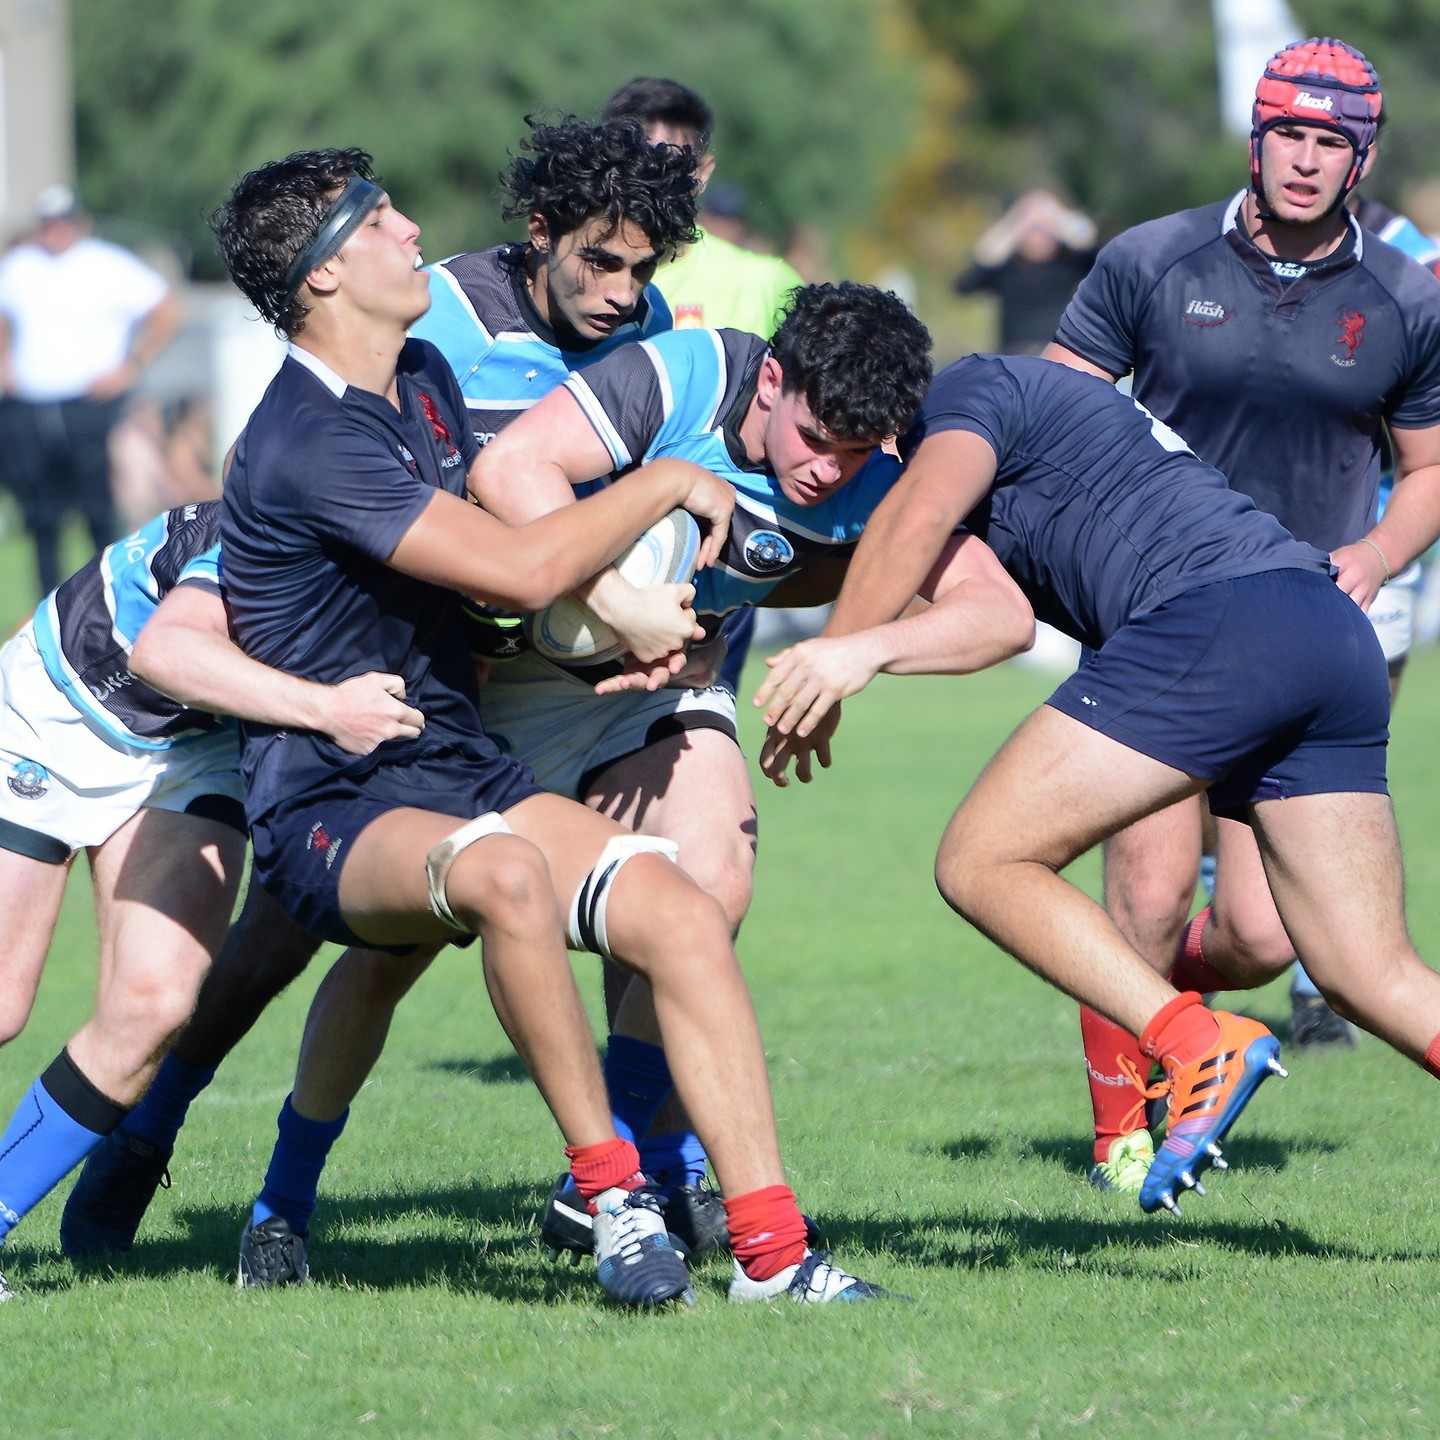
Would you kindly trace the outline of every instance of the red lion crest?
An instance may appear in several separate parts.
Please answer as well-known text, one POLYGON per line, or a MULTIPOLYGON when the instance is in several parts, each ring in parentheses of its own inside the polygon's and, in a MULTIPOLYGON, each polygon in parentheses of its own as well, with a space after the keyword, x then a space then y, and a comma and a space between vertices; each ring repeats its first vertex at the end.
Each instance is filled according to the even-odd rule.
POLYGON ((1362 342, 1366 320, 1363 313, 1345 310, 1340 313, 1339 320, 1340 332, 1335 341, 1344 346, 1346 359, 1353 359, 1355 353, 1362 342))

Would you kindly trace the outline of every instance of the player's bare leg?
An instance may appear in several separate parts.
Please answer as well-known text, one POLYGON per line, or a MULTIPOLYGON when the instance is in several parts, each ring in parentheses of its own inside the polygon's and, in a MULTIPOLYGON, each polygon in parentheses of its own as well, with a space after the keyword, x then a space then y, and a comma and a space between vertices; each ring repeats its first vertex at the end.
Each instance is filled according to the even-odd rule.
POLYGON ((1146 813, 1200 791, 1202 782, 1125 747, 1048 706, 1028 718, 986 768, 950 822, 936 861, 937 884, 950 905, 1032 970, 1140 1037, 1142 1054, 1163 1062, 1170 1099, 1171 1128, 1140 1189, 1141 1208, 1174 1207, 1177 1189, 1193 1187, 1206 1166, 1219 1159, 1219 1143, 1267 1073, 1279 1071, 1278 1046, 1263 1026, 1236 1016, 1205 1011, 1195 995, 1179 996, 1125 940, 1104 910, 1059 876, 1060 870, 1103 838, 1146 813))
POLYGON ((1375 794, 1333 794, 1261 802, 1252 809, 1269 884, 1287 931, 1313 978, 1332 1007, 1436 1074, 1440 1047, 1440 978, 1415 951, 1404 922, 1403 865, 1389 797, 1375 794))
POLYGON ((59 913, 69 872, 69 863, 52 864, 9 850, 0 850, 0 892, 6 900, 6 922, 0 944, 0 1045, 7 1044, 22 1031, 29 1018, 59 913))

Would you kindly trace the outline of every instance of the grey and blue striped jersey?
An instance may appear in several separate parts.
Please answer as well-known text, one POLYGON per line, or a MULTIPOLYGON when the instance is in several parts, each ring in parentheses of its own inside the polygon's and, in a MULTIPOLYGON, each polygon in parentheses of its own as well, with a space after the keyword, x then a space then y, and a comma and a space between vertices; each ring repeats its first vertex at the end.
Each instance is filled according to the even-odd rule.
POLYGON ((696 612, 712 634, 718 617, 762 600, 777 584, 817 557, 849 554, 870 516, 899 474, 899 461, 877 450, 849 482, 812 507, 787 499, 771 471, 748 460, 738 430, 755 391, 757 371, 769 347, 761 338, 735 330, 679 329, 624 349, 570 376, 566 385, 609 450, 617 472, 662 456, 694 461, 734 485, 738 496, 729 536, 720 561, 696 576, 696 612))
POLYGON ((219 501, 210 501, 170 509, 107 548, 47 596, 37 608, 33 625, 36 647, 51 679, 105 735, 126 745, 157 750, 212 734, 229 723, 177 703, 143 683, 129 669, 129 656, 141 629, 166 595, 179 584, 194 584, 219 595, 219 501))

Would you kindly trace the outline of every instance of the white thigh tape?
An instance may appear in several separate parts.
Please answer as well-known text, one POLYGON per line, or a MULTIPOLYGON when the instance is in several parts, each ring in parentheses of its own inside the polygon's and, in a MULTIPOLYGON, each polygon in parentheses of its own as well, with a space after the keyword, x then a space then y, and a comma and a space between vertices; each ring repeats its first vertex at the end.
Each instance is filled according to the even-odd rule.
POLYGON ((469 933, 470 927, 459 921, 450 908, 446 894, 446 883, 450 869, 461 852, 480 839, 492 834, 512 832, 499 813, 489 812, 473 819, 435 845, 425 858, 431 907, 437 917, 457 931, 469 933))
POLYGON ((646 853, 659 853, 673 862, 678 860, 679 845, 665 838, 640 835, 612 836, 597 861, 577 891, 570 907, 567 938, 571 946, 610 958, 606 920, 610 887, 620 868, 634 855, 646 853))

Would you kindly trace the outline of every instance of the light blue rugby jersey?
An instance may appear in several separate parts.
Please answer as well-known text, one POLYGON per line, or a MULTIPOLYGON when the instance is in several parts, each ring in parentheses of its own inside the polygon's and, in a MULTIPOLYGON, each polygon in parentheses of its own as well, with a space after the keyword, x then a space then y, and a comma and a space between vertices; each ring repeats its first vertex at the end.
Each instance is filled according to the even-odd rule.
POLYGON ((233 723, 184 706, 144 684, 129 669, 129 656, 140 630, 165 596, 180 583, 195 584, 219 595, 219 501, 212 501, 173 508, 109 546, 42 600, 32 623, 37 649, 49 676, 83 714, 108 737, 131 747, 158 750, 223 733, 234 736, 233 723))
POLYGON ((738 430, 755 391, 757 371, 768 349, 767 341, 740 331, 691 329, 671 332, 625 349, 568 377, 566 385, 609 450, 617 473, 662 456, 694 461, 734 485, 738 501, 722 558, 696 577, 696 610, 713 634, 716 618, 763 599, 777 584, 819 556, 846 553, 900 473, 899 461, 877 450, 849 482, 815 506, 801 506, 786 498, 772 473, 747 461, 738 430))
POLYGON ((454 256, 429 268, 431 308, 412 328, 411 333, 438 346, 460 384, 477 442, 483 447, 496 433, 558 386, 570 371, 593 363, 622 345, 670 330, 672 314, 657 288, 648 285, 633 317, 610 336, 589 346, 563 349, 553 328, 540 317, 524 283, 523 246, 516 244, 454 256))

